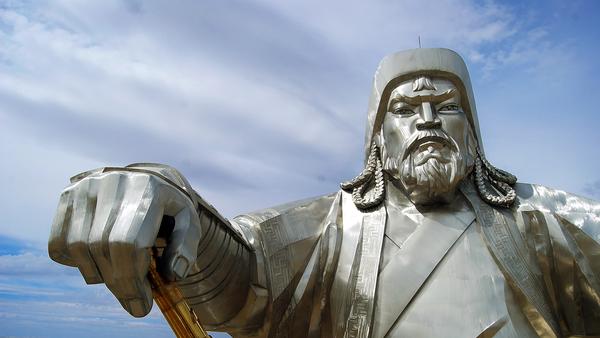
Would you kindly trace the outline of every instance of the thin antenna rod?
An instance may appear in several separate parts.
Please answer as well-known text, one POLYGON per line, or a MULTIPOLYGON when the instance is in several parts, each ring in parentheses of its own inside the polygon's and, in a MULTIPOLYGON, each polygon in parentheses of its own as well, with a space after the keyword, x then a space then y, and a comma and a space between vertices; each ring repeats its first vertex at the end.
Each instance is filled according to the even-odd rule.
POLYGON ((421 48, 421 42, 420 35, 418 35, 418 40, 419 48, 421 48))

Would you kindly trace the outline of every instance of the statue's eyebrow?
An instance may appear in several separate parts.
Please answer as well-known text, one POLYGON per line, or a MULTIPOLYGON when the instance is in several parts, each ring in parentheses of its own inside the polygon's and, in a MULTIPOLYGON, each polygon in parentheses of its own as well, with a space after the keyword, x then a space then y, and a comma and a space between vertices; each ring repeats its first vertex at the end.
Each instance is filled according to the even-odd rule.
POLYGON ((390 107, 399 102, 404 102, 409 104, 413 106, 417 106, 422 104, 423 102, 440 103, 454 97, 456 93, 456 89, 450 89, 440 94, 431 94, 410 96, 402 95, 401 94, 397 95, 390 100, 389 108, 390 107))

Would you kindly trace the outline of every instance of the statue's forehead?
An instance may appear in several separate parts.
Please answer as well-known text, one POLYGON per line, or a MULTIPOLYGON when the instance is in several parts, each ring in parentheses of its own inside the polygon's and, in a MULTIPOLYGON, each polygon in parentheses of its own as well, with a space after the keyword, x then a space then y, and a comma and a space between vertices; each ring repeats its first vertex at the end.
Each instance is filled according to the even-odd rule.
POLYGON ((413 88, 414 81, 418 79, 418 76, 401 82, 393 89, 391 94, 390 99, 399 94, 405 95, 410 94, 432 93, 445 92, 451 89, 457 89, 457 87, 451 80, 443 78, 437 77, 428 77, 436 88, 435 91, 424 89, 416 92, 413 88))
POLYGON ((419 105, 424 102, 440 103, 451 99, 457 102, 461 101, 460 93, 455 84, 450 80, 443 78, 426 78, 427 85, 423 85, 424 81, 423 77, 406 80, 398 84, 392 91, 388 101, 388 108, 393 105, 399 102, 403 102, 413 105, 419 105))

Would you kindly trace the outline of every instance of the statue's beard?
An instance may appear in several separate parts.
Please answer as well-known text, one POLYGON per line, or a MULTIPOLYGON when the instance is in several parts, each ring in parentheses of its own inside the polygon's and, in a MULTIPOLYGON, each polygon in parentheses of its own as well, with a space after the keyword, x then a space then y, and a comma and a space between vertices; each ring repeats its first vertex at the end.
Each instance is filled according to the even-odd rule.
POLYGON ((408 146, 399 154, 389 154, 384 149, 382 153, 383 167, 386 172, 400 182, 410 200, 415 204, 424 205, 449 202, 454 195, 455 190, 460 182, 468 173, 467 162, 456 142, 449 137, 446 133, 440 130, 424 130, 417 133, 407 141, 408 146))

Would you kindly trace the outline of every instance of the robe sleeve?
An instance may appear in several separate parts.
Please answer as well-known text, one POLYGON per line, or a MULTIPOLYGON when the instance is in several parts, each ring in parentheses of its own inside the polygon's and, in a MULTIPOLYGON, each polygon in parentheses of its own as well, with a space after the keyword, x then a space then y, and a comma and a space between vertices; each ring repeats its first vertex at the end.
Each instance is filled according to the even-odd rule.
POLYGON ((252 239, 256 254, 257 270, 253 282, 253 287, 263 290, 264 305, 261 311, 255 311, 252 316, 243 312, 228 324, 228 332, 242 336, 251 335, 270 337, 300 337, 319 336, 323 325, 321 318, 323 307, 335 266, 333 262, 337 243, 341 240, 338 235, 339 204, 340 194, 338 193, 304 201, 296 202, 250 214, 236 217, 233 222, 252 239))
POLYGON ((541 270, 549 299, 562 332, 563 336, 600 336, 600 203, 564 192, 540 186, 520 185, 517 189, 522 197, 519 207, 522 230, 529 249, 536 258, 541 270))

